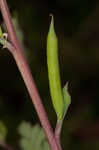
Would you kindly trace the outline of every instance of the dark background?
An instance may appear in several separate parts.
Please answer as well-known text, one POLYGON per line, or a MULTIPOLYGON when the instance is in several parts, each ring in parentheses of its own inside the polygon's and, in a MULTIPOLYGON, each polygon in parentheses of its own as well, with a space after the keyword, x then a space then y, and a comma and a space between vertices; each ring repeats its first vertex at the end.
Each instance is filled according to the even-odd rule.
MULTIPOLYGON (((62 133, 61 139, 62 145, 64 150, 68 148, 70 150, 99 150, 99 93, 99 29, 99 1, 85 0, 42 0, 44 1, 36 0, 8 0, 8 5, 18 34, 20 42, 24 49, 24 53, 27 59, 29 65, 33 74, 34 78, 50 120, 53 127, 55 127, 56 117, 55 113, 52 106, 50 97, 49 92, 48 79, 46 57, 46 39, 48 31, 50 20, 49 14, 53 13, 55 21, 55 28, 59 41, 59 55, 62 85, 63 87, 68 80, 70 82, 69 86, 69 90, 72 99, 72 103, 70 107, 67 115, 65 118, 62 133)), ((8 134, 7 141, 12 145, 17 147, 18 136, 17 129, 20 123, 24 120, 31 122, 33 124, 39 123, 38 118, 29 96, 26 88, 19 72, 15 62, 11 54, 6 50, 1 49, 0 52, 0 119, 4 122, 8 129, 8 134)), ((3 25, 2 16, 0 23, 3 25)))

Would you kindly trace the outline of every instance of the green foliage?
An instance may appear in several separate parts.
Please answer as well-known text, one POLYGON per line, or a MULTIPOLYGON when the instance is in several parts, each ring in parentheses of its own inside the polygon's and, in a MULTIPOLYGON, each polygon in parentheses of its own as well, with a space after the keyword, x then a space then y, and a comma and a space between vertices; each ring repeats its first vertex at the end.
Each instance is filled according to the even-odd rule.
POLYGON ((68 88, 68 83, 64 86, 63 90, 63 94, 64 100, 63 98, 64 102, 64 117, 66 115, 69 105, 70 107, 71 101, 71 96, 69 95, 68 88))
POLYGON ((31 124, 26 122, 22 122, 18 129, 19 133, 21 136, 20 142, 20 146, 22 150, 50 150, 49 146, 45 137, 44 133, 42 129, 39 125, 32 126, 31 124))
POLYGON ((5 40, 2 36, 2 38, 0 38, 0 44, 4 46, 5 46, 6 42, 6 38, 5 40))
POLYGON ((0 39, 3 35, 1 26, 0 25, 0 39))
POLYGON ((4 141, 6 137, 7 133, 7 130, 3 122, 1 120, 0 122, 0 141, 4 141))
POLYGON ((2 36, 5 34, 3 34, 1 26, 0 27, 0 43, 1 45, 5 45, 6 41, 6 39, 2 36))

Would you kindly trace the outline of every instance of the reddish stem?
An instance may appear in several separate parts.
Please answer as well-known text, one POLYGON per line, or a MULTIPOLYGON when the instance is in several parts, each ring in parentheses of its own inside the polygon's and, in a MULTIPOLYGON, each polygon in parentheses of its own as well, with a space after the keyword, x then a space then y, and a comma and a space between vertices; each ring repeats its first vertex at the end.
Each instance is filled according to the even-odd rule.
POLYGON ((45 133, 48 141, 51 148, 51 150, 61 150, 61 148, 56 139, 52 129, 46 113, 41 100, 35 84, 31 73, 28 65, 25 58, 22 50, 19 45, 19 43, 17 39, 11 19, 9 10, 7 5, 6 0, 0 0, 0 6, 3 18, 7 29, 9 38, 11 43, 13 44, 9 45, 12 47, 11 52, 14 57, 15 60, 18 67, 20 71, 27 88, 33 103, 39 118, 45 133))

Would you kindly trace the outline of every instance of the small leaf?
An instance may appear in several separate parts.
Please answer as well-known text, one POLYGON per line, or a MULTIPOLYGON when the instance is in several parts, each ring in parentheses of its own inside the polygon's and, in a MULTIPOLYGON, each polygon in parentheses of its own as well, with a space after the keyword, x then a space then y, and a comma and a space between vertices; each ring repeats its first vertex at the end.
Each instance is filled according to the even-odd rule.
POLYGON ((7 40, 5 38, 1 37, 0 40, 0 44, 4 46, 5 46, 7 40))
POLYGON ((7 134, 7 130, 5 126, 1 120, 0 122, 0 141, 4 141, 5 139, 7 134))
POLYGON ((3 33, 0 25, 0 38, 3 37, 3 33))
POLYGON ((18 129, 21 136, 20 142, 20 146, 22 150, 50 150, 48 143, 45 137, 44 133, 42 129, 39 125, 32 126, 30 123, 24 122, 19 126, 19 127, 18 129))
POLYGON ((21 123, 18 129, 20 135, 24 137, 30 138, 31 136, 32 127, 31 124, 24 121, 24 122, 21 123))
POLYGON ((68 91, 68 83, 64 86, 63 90, 64 104, 64 116, 65 116, 69 107, 71 103, 71 97, 68 91))

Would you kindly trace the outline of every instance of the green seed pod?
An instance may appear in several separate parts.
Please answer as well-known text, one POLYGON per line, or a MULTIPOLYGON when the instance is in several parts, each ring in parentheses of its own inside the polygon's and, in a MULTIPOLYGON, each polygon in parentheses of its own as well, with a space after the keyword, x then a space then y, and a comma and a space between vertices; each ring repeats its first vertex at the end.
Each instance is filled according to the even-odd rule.
POLYGON ((51 17, 51 22, 48 34, 47 41, 47 60, 48 70, 49 82, 50 90, 53 106, 56 112, 58 120, 62 120, 64 112, 64 103, 62 91, 60 79, 59 67, 58 56, 58 42, 56 34, 54 30, 54 23, 53 16, 51 16, 52 18, 51 17))

